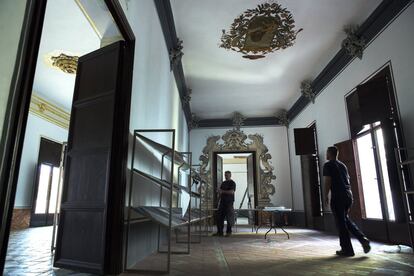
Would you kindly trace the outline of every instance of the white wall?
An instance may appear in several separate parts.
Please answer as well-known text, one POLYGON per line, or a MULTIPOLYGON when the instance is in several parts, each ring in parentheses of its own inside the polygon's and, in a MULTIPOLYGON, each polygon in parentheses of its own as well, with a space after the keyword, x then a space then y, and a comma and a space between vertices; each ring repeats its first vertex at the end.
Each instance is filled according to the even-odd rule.
POLYGON ((0 139, 2 133, 6 110, 9 97, 10 87, 15 65, 16 58, 21 31, 26 5, 26 1, 22 0, 15 1, 0 1, 0 79, 0 139))
MULTIPOLYGON (((272 157, 271 162, 274 167, 274 175, 278 178, 272 182, 274 185, 276 190, 275 194, 271 197, 271 202, 277 206, 284 206, 289 208, 292 206, 291 197, 291 190, 290 167, 289 162, 287 133, 285 127, 246 127, 241 129, 247 134, 260 134, 264 136, 264 144, 267 146, 272 157)), ((190 150, 193 154, 194 164, 199 163, 199 157, 202 153, 202 149, 205 147, 207 138, 214 135, 222 135, 229 129, 215 129, 202 128, 198 129, 193 129, 190 133, 190 150)))
MULTIPOLYGON (((179 95, 174 76, 170 68, 169 56, 159 20, 153 0, 144 0, 142 1, 128 1, 127 5, 123 5, 127 17, 136 37, 136 42, 132 94, 130 126, 131 134, 134 129, 155 129, 172 128, 176 129, 176 149, 182 151, 187 150, 188 140, 188 133, 185 118, 182 109, 179 95)), ((169 142, 168 137, 164 136, 154 137, 160 142, 165 143, 169 142)))
POLYGON ((36 116, 31 113, 29 113, 21 160, 15 202, 15 208, 30 208, 32 203, 33 190, 33 186, 35 182, 36 174, 36 169, 38 158, 40 142, 41 136, 61 143, 67 141, 68 130, 64 129, 36 116))
POLYGON ((408 147, 414 147, 414 110, 412 106, 414 99, 414 92, 413 85, 414 73, 413 69, 414 57, 412 50, 414 43, 414 5, 411 5, 373 41, 366 47, 362 60, 354 59, 317 97, 315 103, 307 106, 291 123, 289 129, 289 137, 292 172, 292 180, 294 199, 294 209, 303 211, 303 198, 300 160, 299 156, 295 156, 293 129, 297 128, 306 127, 314 121, 316 121, 320 159, 322 165, 325 159, 324 153, 327 147, 339 142, 350 139, 349 129, 345 104, 345 95, 389 61, 391 62, 394 77, 395 87, 406 142, 408 147))
MULTIPOLYGON (((179 94, 173 73, 170 69, 169 53, 166 45, 158 15, 153 0, 141 0, 137 1, 121 1, 122 6, 136 38, 131 105, 130 130, 131 136, 135 129, 176 129, 175 149, 179 151, 188 151, 188 133, 186 121, 182 109, 179 94)), ((146 225, 138 224, 131 227, 129 237, 128 265, 134 264, 155 250, 157 245, 157 224, 151 223, 146 225)), ((134 205, 150 205, 159 206, 159 186, 140 183, 139 189, 132 192, 134 205)), ((140 147, 138 156, 135 160, 140 162, 139 169, 156 176, 160 174, 160 156, 152 152, 147 152, 140 147)), ((169 146, 171 139, 168 135, 148 135, 148 137, 169 146)), ((132 156, 132 143, 129 144, 128 167, 132 156)), ((134 190, 138 185, 133 185, 134 190)))

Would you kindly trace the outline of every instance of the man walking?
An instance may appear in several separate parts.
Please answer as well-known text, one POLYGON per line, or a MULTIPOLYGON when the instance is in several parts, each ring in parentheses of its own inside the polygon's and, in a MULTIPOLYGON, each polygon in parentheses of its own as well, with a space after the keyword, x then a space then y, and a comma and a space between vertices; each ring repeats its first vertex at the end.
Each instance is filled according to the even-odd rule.
POLYGON ((236 187, 236 183, 231 179, 231 172, 226 170, 225 175, 225 181, 223 181, 218 191, 219 195, 219 207, 217 213, 217 233, 213 236, 223 236, 224 221, 225 217, 227 221, 227 226, 226 237, 231 236, 232 232, 232 226, 234 222, 234 206, 233 208, 234 200, 234 196, 236 187))
POLYGON ((327 160, 323 168, 323 174, 325 182, 325 202, 327 206, 329 203, 328 193, 331 192, 331 201, 330 203, 331 209, 334 215, 339 235, 341 250, 335 252, 340 256, 351 257, 355 255, 352 245, 349 232, 351 232, 359 241, 363 247, 364 253, 368 253, 371 249, 370 242, 366 237, 350 218, 349 219, 348 213, 352 205, 353 200, 347 167, 341 162, 337 160, 338 150, 336 147, 328 147, 326 156, 327 160))

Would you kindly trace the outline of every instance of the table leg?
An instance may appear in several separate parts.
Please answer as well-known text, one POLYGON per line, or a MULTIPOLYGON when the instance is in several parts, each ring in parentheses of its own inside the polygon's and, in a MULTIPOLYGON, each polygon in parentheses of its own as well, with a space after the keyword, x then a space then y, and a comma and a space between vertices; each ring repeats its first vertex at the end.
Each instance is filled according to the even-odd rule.
POLYGON ((290 239, 289 233, 283 229, 285 228, 281 227, 279 228, 281 228, 283 232, 285 232, 286 236, 287 234, 288 239, 290 239))
POLYGON ((265 240, 267 239, 267 235, 272 229, 276 230, 272 225, 269 230, 265 233, 265 238, 264 236, 265 240))

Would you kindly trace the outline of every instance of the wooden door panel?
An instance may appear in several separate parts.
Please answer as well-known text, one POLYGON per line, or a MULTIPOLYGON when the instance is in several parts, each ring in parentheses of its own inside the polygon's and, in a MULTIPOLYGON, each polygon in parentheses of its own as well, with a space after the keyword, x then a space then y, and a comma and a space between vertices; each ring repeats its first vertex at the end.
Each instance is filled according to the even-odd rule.
POLYGON ((359 164, 357 160, 356 149, 355 141, 349 140, 335 144, 339 151, 338 160, 342 161, 347 167, 350 178, 351 188, 353 194, 354 200, 353 206, 350 212, 350 216, 355 219, 362 219, 363 216, 365 216, 365 207, 362 186, 358 168, 359 164))
POLYGON ((95 97, 100 96, 107 93, 113 93, 117 86, 118 78, 117 71, 118 73, 119 65, 117 62, 115 63, 112 61, 118 60, 119 55, 119 51, 115 50, 113 51, 105 53, 105 59, 97 59, 93 56, 84 56, 83 61, 82 68, 78 68, 78 89, 83 92, 78 94, 77 100, 81 101, 86 99, 95 97), (96 76, 99 76, 99 81, 92 82, 89 80, 97 78, 96 76), (87 62, 89 58, 93 62, 87 62))
MULTIPOLYGON (((252 154, 248 156, 247 161, 247 173, 248 189, 249 193, 248 194, 250 197, 251 203, 252 205, 248 208, 253 207, 257 204, 256 203, 254 200, 254 194, 256 193, 255 189, 254 180, 255 175, 254 174, 254 159, 253 154, 252 154)), ((246 198, 247 202, 249 202, 249 198, 246 198)))
POLYGON ((107 243, 113 245, 106 230, 112 219, 107 217, 108 211, 108 192, 115 184, 113 178, 115 163, 123 160, 112 160, 115 111, 117 100, 120 94, 122 77, 120 64, 122 59, 123 42, 118 42, 79 58, 72 108, 68 143, 67 162, 64 180, 64 188, 62 192, 61 218, 59 223, 55 261, 55 266, 69 268, 87 272, 103 274, 107 267, 106 261, 109 261, 107 243))
POLYGON ((314 128, 295 128, 294 131, 295 151, 296 155, 305 155, 314 154, 315 152, 316 147, 315 140, 314 128))
POLYGON ((92 148, 107 147, 111 145, 112 138, 111 134, 113 129, 113 119, 114 99, 112 95, 110 96, 104 96, 104 97, 94 101, 92 105, 90 102, 87 104, 75 104, 74 106, 77 112, 74 116, 74 129, 79 130, 73 134, 73 142, 71 146, 71 150, 83 150, 92 148), (90 116, 90 114, 99 114, 99 116, 90 116))
POLYGON ((218 202, 217 193, 217 191, 220 187, 223 181, 223 159, 221 156, 217 155, 216 156, 216 189, 214 192, 214 206, 217 206, 218 202))
MULTIPOLYGON (((64 247, 64 250, 61 250, 59 258, 62 260, 67 260, 69 265, 83 267, 87 264, 89 269, 100 270, 103 258, 104 246, 103 240, 105 239, 104 232, 101 230, 105 228, 104 222, 105 220, 103 211, 104 207, 103 206, 95 211, 89 211, 80 210, 77 208, 68 212, 68 206, 65 206, 66 211, 62 215, 61 219, 64 223, 61 232, 61 243, 64 247), (83 244, 84 250, 79 250, 79 244, 83 244), (73 238, 73 233, 77 233, 77 237, 75 241, 73 238)), ((90 209, 89 206, 84 209, 90 209)))
POLYGON ((77 171, 77 174, 70 174, 68 178, 68 184, 74 188, 67 190, 67 195, 64 202, 106 202, 106 198, 105 189, 96 189, 96 183, 104 183, 108 185, 107 173, 110 163, 110 152, 104 149, 102 150, 97 150, 93 152, 88 152, 81 154, 76 154, 67 158, 67 170, 77 171), (77 185, 77 183, 82 183, 82 185, 77 185))

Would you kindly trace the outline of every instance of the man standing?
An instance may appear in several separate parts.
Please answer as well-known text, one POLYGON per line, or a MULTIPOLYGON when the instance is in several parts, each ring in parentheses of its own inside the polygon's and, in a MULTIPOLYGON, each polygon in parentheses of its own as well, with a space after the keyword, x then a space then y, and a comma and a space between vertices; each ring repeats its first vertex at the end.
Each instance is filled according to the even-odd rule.
POLYGON ((234 222, 234 209, 233 205, 234 201, 234 195, 236 187, 235 182, 231 178, 231 172, 226 170, 225 175, 225 181, 223 181, 218 191, 219 195, 219 206, 217 214, 217 233, 213 236, 223 236, 224 221, 225 217, 227 221, 227 226, 226 237, 231 236, 232 232, 232 226, 234 222))
POLYGON ((334 215, 339 235, 341 250, 336 252, 337 255, 342 256, 351 257, 355 255, 352 245, 349 232, 351 232, 359 241, 363 247, 364 253, 368 253, 371 249, 370 242, 366 237, 350 218, 349 219, 348 213, 351 207, 353 200, 347 167, 341 162, 337 160, 338 150, 336 147, 328 147, 326 156, 327 160, 323 168, 323 174, 325 181, 325 202, 327 206, 329 203, 328 195, 331 190, 331 201, 330 203, 331 209, 334 215))

